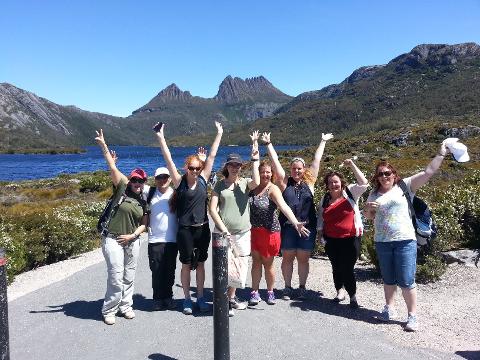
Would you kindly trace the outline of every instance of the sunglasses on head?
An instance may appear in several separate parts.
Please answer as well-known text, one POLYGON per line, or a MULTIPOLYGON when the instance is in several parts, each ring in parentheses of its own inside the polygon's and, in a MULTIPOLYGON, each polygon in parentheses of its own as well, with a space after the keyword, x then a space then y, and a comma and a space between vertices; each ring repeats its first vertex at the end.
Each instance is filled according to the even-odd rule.
POLYGON ((379 177, 383 177, 383 176, 387 177, 391 175, 392 175, 392 171, 385 171, 381 172, 378 172, 376 176, 379 177))
POLYGON ((169 175, 165 174, 163 174, 156 176, 155 179, 158 180, 165 180, 169 178, 169 175))
POLYGON ((130 182, 134 184, 136 183, 143 184, 145 183, 145 180, 144 179, 136 178, 132 178, 131 180, 130 178, 130 182))
POLYGON ((189 165, 188 170, 193 171, 201 171, 202 169, 202 167, 198 167, 190 166, 189 165))

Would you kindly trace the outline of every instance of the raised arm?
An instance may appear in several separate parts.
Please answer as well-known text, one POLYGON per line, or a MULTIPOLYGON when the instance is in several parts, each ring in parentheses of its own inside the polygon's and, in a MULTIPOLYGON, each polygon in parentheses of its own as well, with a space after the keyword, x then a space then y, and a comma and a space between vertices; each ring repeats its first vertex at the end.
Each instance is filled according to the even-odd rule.
POLYGON ((248 186, 250 190, 254 189, 255 188, 260 184, 259 165, 259 159, 258 142, 259 134, 258 130, 255 130, 250 136, 252 140, 252 150, 251 154, 252 170, 252 180, 248 182, 248 186))
POLYGON ((344 166, 348 166, 352 171, 356 179, 358 185, 368 185, 368 181, 364 174, 363 173, 356 165, 353 161, 352 159, 347 159, 343 161, 344 166))
POLYGON ((440 167, 446 154, 449 151, 444 142, 442 142, 438 153, 432 160, 428 165, 425 170, 412 176, 411 181, 411 188, 412 192, 416 192, 420 187, 427 183, 432 176, 436 173, 440 167))
POLYGON ((223 128, 220 122, 215 122, 215 125, 217 129, 217 134, 213 142, 208 156, 205 162, 205 165, 203 170, 202 171, 202 176, 207 180, 209 179, 213 166, 214 162, 222 136, 223 132, 223 128))
POLYGON ((310 167, 310 170, 316 182, 316 180, 319 172, 320 164, 324 151, 325 147, 327 141, 333 138, 333 135, 330 133, 326 134, 322 133, 322 138, 314 156, 314 159, 310 167))
POLYGON ((110 171, 110 175, 112 180, 112 184, 116 187, 123 178, 126 183, 128 182, 128 178, 120 172, 116 166, 115 160, 109 150, 106 144, 103 133, 102 129, 98 130, 100 131, 96 131, 96 135, 95 140, 100 147, 103 153, 103 155, 106 161, 110 171))
POLYGON ((211 198, 209 206, 209 212, 211 217, 214 222, 217 229, 223 233, 230 235, 230 234, 227 228, 223 222, 218 212, 218 205, 219 197, 217 193, 213 191, 212 192, 211 198))
POLYGON ((156 131, 157 138, 159 142, 160 148, 168 169, 173 182, 175 188, 178 187, 181 181, 181 176, 178 172, 175 163, 174 163, 170 152, 165 139, 164 134, 164 130, 165 124, 162 125, 157 133, 156 131))
POLYGON ((276 183, 280 188, 283 192, 287 179, 286 174, 278 158, 278 156, 271 142, 271 133, 264 132, 262 135, 262 140, 267 147, 267 151, 272 165, 272 170, 276 176, 276 183))
POLYGON ((302 236, 307 236, 311 233, 306 227, 305 229, 304 223, 298 221, 290 207, 286 203, 282 195, 280 189, 276 185, 272 184, 269 189, 269 196, 272 201, 276 204, 279 209, 296 228, 298 233, 302 236))

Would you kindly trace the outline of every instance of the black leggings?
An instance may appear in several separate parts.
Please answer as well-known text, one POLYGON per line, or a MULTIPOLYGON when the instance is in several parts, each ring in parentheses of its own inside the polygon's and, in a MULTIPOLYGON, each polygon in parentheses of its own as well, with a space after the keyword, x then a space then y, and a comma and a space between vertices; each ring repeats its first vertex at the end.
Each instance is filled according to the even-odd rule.
POLYGON ((177 243, 148 243, 148 250, 149 264, 152 274, 152 278, 153 300, 162 300, 170 298, 173 296, 172 288, 174 284, 177 253, 177 243))
POLYGON ((344 287, 350 297, 356 295, 356 280, 354 272, 354 266, 358 258, 360 250, 360 237, 340 238, 342 239, 323 237, 326 241, 325 250, 328 256, 332 266, 332 269, 334 284, 337 291, 344 287))

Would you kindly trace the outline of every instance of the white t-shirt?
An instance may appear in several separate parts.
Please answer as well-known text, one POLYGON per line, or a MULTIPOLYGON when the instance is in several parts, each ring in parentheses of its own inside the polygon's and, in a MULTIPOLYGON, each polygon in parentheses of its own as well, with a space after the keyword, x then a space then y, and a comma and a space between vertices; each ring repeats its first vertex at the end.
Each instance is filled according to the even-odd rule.
MULTIPOLYGON (((393 188, 384 194, 373 191, 370 194, 367 201, 376 201, 379 205, 377 209, 374 221, 375 233, 374 242, 384 242, 408 240, 415 240, 416 236, 409 210, 408 202, 401 189, 398 185, 394 185, 393 188)), ((411 177, 403 179, 407 187, 413 200, 414 193, 411 190, 411 177)))
MULTIPOLYGON (((178 227, 177 217, 175 213, 170 212, 169 203, 168 203, 173 193, 173 189, 169 187, 163 195, 157 188, 150 203, 150 209, 151 211, 149 221, 149 225, 148 242, 151 243, 172 242, 176 242, 177 231, 178 227)), ((145 199, 147 199, 149 187, 145 186, 143 192, 145 199)))

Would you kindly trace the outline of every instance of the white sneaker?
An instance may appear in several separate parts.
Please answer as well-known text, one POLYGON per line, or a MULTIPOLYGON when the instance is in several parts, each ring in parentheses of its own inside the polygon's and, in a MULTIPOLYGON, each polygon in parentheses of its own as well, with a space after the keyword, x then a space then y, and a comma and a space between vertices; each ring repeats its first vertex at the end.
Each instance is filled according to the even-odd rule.
POLYGON ((229 300, 230 308, 240 310, 245 310, 247 307, 247 303, 239 300, 238 297, 234 296, 236 297, 232 298, 229 300))
POLYGON ((124 314, 123 312, 123 317, 126 319, 133 319, 135 318, 135 314, 133 310, 129 309, 131 310, 127 310, 124 314))
POLYGON ((108 315, 104 316, 104 323, 108 325, 114 325, 116 320, 114 314, 110 314, 112 315, 108 315))
POLYGON ((387 305, 385 305, 381 313, 375 317, 378 321, 379 320, 383 322, 389 322, 392 320, 396 319, 398 315, 397 314, 395 310, 396 309, 391 308, 387 305))
POLYGON ((406 330, 404 331, 414 332, 418 330, 418 324, 417 320, 416 315, 408 314, 408 317, 406 325, 404 329, 406 330))

